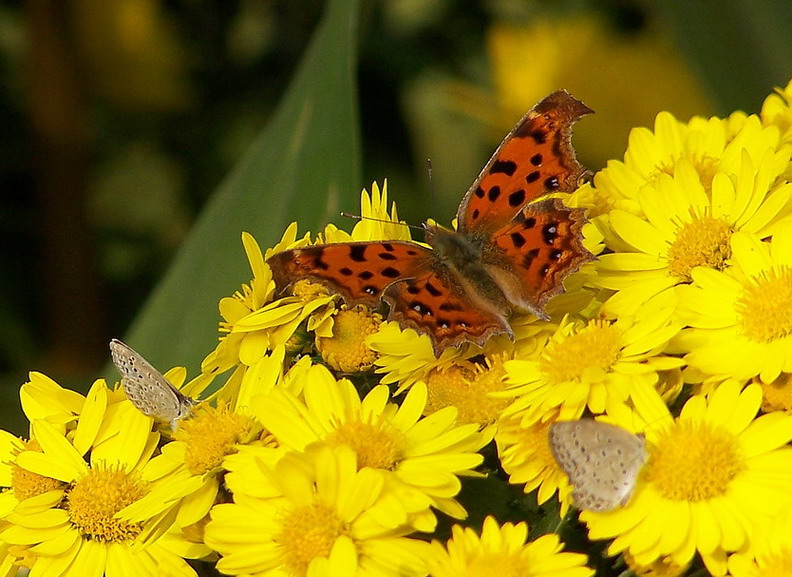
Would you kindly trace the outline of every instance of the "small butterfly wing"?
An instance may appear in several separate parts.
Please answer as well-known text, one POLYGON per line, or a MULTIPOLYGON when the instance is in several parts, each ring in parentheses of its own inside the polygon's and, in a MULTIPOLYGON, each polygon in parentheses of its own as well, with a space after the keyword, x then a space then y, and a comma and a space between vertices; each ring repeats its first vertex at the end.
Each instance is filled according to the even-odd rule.
POLYGON ((548 299, 564 290, 563 281, 583 264, 593 259, 593 255, 583 246, 582 227, 585 221, 582 210, 565 208, 560 199, 550 199, 526 205, 510 223, 492 234, 491 245, 485 245, 483 259, 487 272, 491 275, 511 303, 540 317, 545 318, 544 307, 548 299))
POLYGON ((411 277, 392 284, 385 290, 384 297, 390 306, 390 318, 399 322, 402 327, 409 327, 432 338, 436 356, 447 346, 454 346, 469 341, 482 346, 491 335, 505 333, 512 336, 512 330, 503 315, 484 299, 472 300, 478 295, 473 291, 464 291, 455 273, 437 263, 432 268, 424 267, 414 271, 411 277))
POLYGON ((112 360, 122 377, 122 385, 128 398, 136 408, 146 415, 159 420, 171 422, 172 426, 181 418, 190 412, 194 401, 184 395, 169 382, 166 378, 138 353, 121 341, 114 339, 110 342, 112 360))
POLYGON ((574 190, 586 171, 577 161, 571 142, 572 124, 581 117, 594 112, 562 89, 551 94, 534 106, 504 139, 463 198, 457 213, 459 231, 493 231, 509 223, 525 204, 549 193, 574 190))
POLYGON ((626 504, 632 495, 641 469, 647 458, 644 436, 633 434, 619 427, 590 419, 582 419, 577 421, 557 422, 550 425, 549 440, 551 450, 557 462, 567 475, 573 488, 573 499, 578 508, 596 511, 607 511, 626 504))
POLYGON ((373 308, 378 306, 386 288, 394 282, 411 274, 416 270, 427 265, 432 256, 432 251, 415 243, 399 241, 386 242, 359 242, 318 245, 280 252, 266 260, 271 268, 277 291, 281 292, 298 280, 310 280, 324 285, 332 291, 341 295, 348 304, 365 304, 373 308))

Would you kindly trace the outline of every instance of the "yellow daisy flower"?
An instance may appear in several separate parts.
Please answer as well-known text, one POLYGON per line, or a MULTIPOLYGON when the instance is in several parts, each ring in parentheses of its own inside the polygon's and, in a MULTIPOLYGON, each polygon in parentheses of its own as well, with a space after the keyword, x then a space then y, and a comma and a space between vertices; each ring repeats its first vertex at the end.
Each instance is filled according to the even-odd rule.
POLYGON ((367 307, 360 305, 351 308, 343 305, 335 316, 331 336, 327 338, 317 333, 315 341, 317 350, 321 355, 324 362, 333 369, 340 372, 349 373, 365 371, 372 367, 377 355, 366 343, 366 338, 377 331, 382 321, 382 315, 373 312, 367 307))
POLYGON ((148 492, 119 511, 115 517, 124 521, 146 525, 145 530, 139 538, 141 542, 148 543, 158 538, 175 524, 180 527, 195 525, 203 520, 218 497, 224 471, 223 465, 226 457, 237 452, 239 446, 255 439, 261 431, 261 426, 250 416, 232 411, 224 404, 214 407, 205 402, 195 407, 191 416, 180 423, 180 427, 173 434, 173 440, 161 447, 161 454, 150 460, 140 471, 140 479, 148 484, 148 492))
POLYGON ((730 377, 745 380, 758 376, 764 383, 771 383, 783 373, 792 373, 792 221, 785 221, 777 230, 770 243, 764 243, 755 234, 735 233, 731 240, 733 269, 723 272, 705 268, 697 268, 692 271, 693 285, 678 287, 680 320, 688 325, 673 343, 686 353, 685 358, 689 366, 715 381, 730 377))
POLYGON ((506 415, 519 415, 524 426, 556 417, 561 420, 572 420, 580 417, 586 408, 594 414, 610 412, 614 406, 625 403, 635 391, 645 387, 654 387, 658 381, 658 371, 672 369, 681 365, 682 360, 660 354, 666 344, 680 329, 670 321, 668 307, 657 298, 653 306, 646 306, 640 317, 626 317, 613 321, 595 319, 585 323, 565 319, 548 343, 536 358, 507 361, 505 367, 510 387, 506 393, 517 398, 505 411, 506 415))
POLYGON ((781 142, 788 144, 792 144, 792 79, 784 88, 777 88, 775 93, 768 96, 764 102, 761 111, 761 115, 762 123, 766 126, 776 126, 781 132, 781 142))
MULTIPOLYGON (((396 396, 417 382, 430 380, 433 374, 443 373, 453 369, 465 371, 470 369, 472 364, 476 365, 475 371, 484 371, 506 358, 531 356, 542 347, 558 325, 543 321, 529 313, 513 315, 509 322, 515 337, 513 343, 505 334, 491 337, 482 348, 470 343, 444 349, 438 358, 434 354, 430 339, 427 335, 420 335, 411 329, 402 330, 396 322, 383 322, 379 330, 365 339, 368 346, 378 354, 374 364, 382 384, 398 384, 396 396)), ((565 294, 553 298, 548 305, 548 312, 555 308, 557 301, 580 303, 580 299, 565 294)))
POLYGON ((79 393, 62 387, 46 375, 36 372, 29 372, 29 380, 20 389, 20 399, 23 410, 29 421, 44 419, 51 423, 71 427, 81 411, 86 398, 79 393))
POLYGON ((452 538, 445 544, 433 540, 427 560, 431 577, 488 577, 494 575, 511 575, 523 577, 588 577, 594 575, 594 570, 586 566, 587 555, 562 551, 563 547, 558 536, 554 534, 543 535, 531 542, 527 542, 528 528, 525 523, 499 525, 493 517, 489 516, 484 521, 480 536, 472 528, 464 528, 457 525, 452 526, 452 538))
POLYGON ((788 163, 788 151, 778 148, 780 132, 774 127, 763 127, 757 115, 726 119, 694 117, 689 123, 682 123, 667 112, 661 112, 656 116, 654 131, 642 127, 631 130, 623 162, 614 160, 608 162, 606 167, 594 175, 593 181, 598 193, 608 199, 612 207, 624 210, 638 216, 644 215, 640 200, 644 186, 653 185, 660 174, 673 175, 680 160, 684 159, 692 167, 705 191, 709 194, 715 174, 724 173, 732 177, 743 174, 745 164, 743 157, 747 152, 753 166, 760 166, 769 149, 773 151, 770 173, 777 175, 782 173, 788 163))
POLYGON ((693 164, 685 157, 674 163, 673 175, 662 173, 655 176, 653 182, 641 188, 636 200, 643 217, 616 208, 609 213, 610 235, 618 237, 614 253, 601 255, 596 265, 598 274, 592 281, 596 286, 617 291, 603 306, 603 313, 609 316, 635 313, 652 297, 665 291, 673 292, 673 287, 690 282, 692 269, 698 266, 719 270, 725 269, 731 256, 730 237, 736 231, 748 231, 766 238, 780 220, 792 212, 792 183, 772 188, 783 167, 777 161, 778 153, 769 147, 757 163, 745 149, 741 155, 739 172, 717 171, 707 188, 693 164))
MULTIPOLYGON (((306 329, 319 337, 331 337, 338 296, 329 294, 324 287, 308 282, 299 282, 293 287, 292 294, 274 300, 274 285, 271 272, 265 261, 271 255, 284 250, 311 245, 310 234, 296 239, 296 226, 294 222, 286 231, 281 241, 264 254, 251 235, 243 234, 243 242, 254 276, 252 281, 233 296, 221 299, 220 310, 223 317, 220 328, 226 335, 215 350, 207 356, 202 365, 203 373, 220 373, 238 365, 243 371, 279 345, 287 345, 299 352, 308 341, 303 338, 301 343, 294 343, 295 332, 307 321, 306 329)), ((399 222, 394 205, 389 216, 387 208, 387 183, 382 190, 374 182, 371 195, 365 190, 361 193, 361 215, 368 218, 360 220, 349 234, 329 224, 316 241, 326 243, 383 239, 409 240, 409 229, 399 222)), ((241 375, 234 374, 229 378, 233 383, 241 379, 241 375)))
POLYGON ((602 513, 583 511, 579 518, 587 524, 590 539, 613 539, 608 554, 629 553, 637 566, 648 566, 665 557, 678 566, 685 566, 697 552, 712 575, 723 575, 726 571, 726 554, 753 544, 756 528, 770 519, 773 514, 792 504, 792 447, 786 446, 792 439, 792 417, 779 413, 756 417, 761 401, 761 388, 751 384, 742 390, 739 382, 731 380, 725 382, 708 397, 697 395, 686 401, 677 420, 673 418, 666 406, 654 391, 638 392, 634 397, 635 411, 622 407, 611 415, 617 424, 644 430, 649 458, 641 472, 633 497, 625 507, 602 513))
POLYGON ((792 565, 792 509, 786 508, 778 511, 777 515, 769 522, 758 527, 756 535, 748 549, 731 555, 728 560, 729 576, 737 577, 789 576, 792 565))
POLYGON ((172 575, 196 576, 194 571, 182 557, 199 558, 211 553, 207 548, 191 545, 173 536, 154 543, 142 550, 133 549, 133 543, 142 530, 140 525, 116 519, 115 514, 128 504, 146 494, 149 486, 140 478, 140 471, 150 458, 159 441, 159 435, 151 431, 152 421, 126 401, 108 403, 109 392, 103 380, 98 380, 89 392, 73 433, 67 437, 59 427, 44 420, 33 420, 31 427, 37 447, 29 446, 15 457, 14 464, 27 472, 58 481, 51 490, 27 497, 5 516, 0 535, 1 541, 23 549, 30 558, 33 573, 52 576, 81 575, 101 575, 104 571, 113 572, 122 567, 134 574, 155 574, 158 567, 167 567, 172 575))
POLYGON ((212 519, 206 528, 206 542, 222 555, 216 566, 219 571, 231 575, 315 577, 331 575, 404 577, 425 575, 423 556, 425 543, 405 537, 413 529, 408 525, 391 524, 390 501, 382 499, 388 491, 382 472, 368 467, 359 467, 354 452, 347 447, 324 447, 304 454, 290 453, 271 466, 259 460, 254 460, 266 479, 266 498, 234 492, 234 503, 217 505, 212 510, 212 519))
POLYGON ((355 452, 360 466, 381 470, 387 474, 389 485, 398 487, 405 497, 401 505, 409 515, 420 513, 421 530, 432 530, 435 522, 428 506, 433 506, 456 518, 462 518, 467 514, 454 498, 462 486, 457 475, 467 475, 482 462, 482 457, 476 452, 490 440, 478 432, 478 425, 457 425, 456 409, 450 406, 421 419, 427 400, 426 386, 421 382, 410 389, 400 406, 388 402, 390 394, 386 386, 378 385, 361 400, 356 388, 346 379, 336 381, 325 368, 321 379, 316 373, 313 379, 305 383, 304 401, 279 388, 254 400, 253 409, 257 417, 282 447, 300 452, 317 440, 329 444, 350 446, 355 452))
POLYGON ((504 357, 486 357, 484 365, 471 362, 460 363, 445 370, 434 370, 427 376, 428 399, 424 414, 428 415, 447 407, 454 407, 458 410, 457 419, 459 423, 475 423, 482 427, 493 426, 503 409, 509 404, 509 400, 502 397, 496 397, 492 393, 502 392, 505 388, 505 371, 503 367, 504 357))
POLYGON ((541 505, 548 501, 554 494, 558 493, 558 498, 561 505, 560 516, 565 517, 572 502, 572 489, 565 474, 553 457, 549 444, 549 426, 555 419, 523 426, 519 417, 502 416, 499 422, 495 440, 497 444, 499 460, 504 471, 509 475, 509 484, 524 484, 523 490, 526 494, 536 490, 537 503, 541 505))

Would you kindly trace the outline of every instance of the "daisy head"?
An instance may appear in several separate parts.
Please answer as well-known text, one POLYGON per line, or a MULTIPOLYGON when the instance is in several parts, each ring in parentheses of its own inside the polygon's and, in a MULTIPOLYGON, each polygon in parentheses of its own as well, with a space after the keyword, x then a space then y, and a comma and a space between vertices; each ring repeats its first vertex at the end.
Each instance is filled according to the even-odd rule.
POLYGON ((212 511, 212 519, 206 528, 206 542, 222 556, 216 565, 219 571, 231 575, 277 576, 286 574, 298 577, 309 576, 370 574, 397 577, 426 574, 422 554, 427 544, 405 537, 413 529, 409 526, 381 522, 392 517, 389 513, 391 500, 387 499, 387 485, 380 471, 359 467, 354 452, 347 447, 323 446, 303 454, 291 453, 270 464, 255 457, 248 472, 257 477, 255 496, 237 490, 234 494, 234 502, 215 506, 212 511))
POLYGON ((671 322, 666 308, 656 303, 656 307, 646 307, 644 316, 613 321, 594 319, 585 323, 565 319, 547 344, 534 359, 506 361, 505 367, 510 388, 506 393, 516 398, 506 410, 506 415, 519 415, 526 426, 540 420, 547 421, 556 417, 561 420, 572 420, 580 417, 586 409, 595 414, 601 414, 613 406, 626 402, 636 388, 655 386, 658 382, 658 371, 681 365, 680 360, 660 354, 663 347, 678 331, 678 326, 671 322))
POLYGON ((571 487, 565 474, 554 459, 549 443, 549 427, 552 421, 540 421, 524 426, 518 416, 504 416, 500 419, 495 439, 501 466, 509 476, 509 484, 523 484, 523 490, 526 494, 536 491, 537 504, 542 505, 556 494, 561 505, 560 516, 565 517, 571 504, 571 487))
POLYGON ((673 295, 673 287, 691 282, 693 268, 703 267, 718 271, 726 270, 732 256, 730 239, 737 230, 754 233, 763 238, 771 234, 781 220, 792 212, 792 184, 777 184, 780 175, 789 161, 789 150, 780 151, 768 147, 762 155, 755 159, 746 149, 742 149, 734 171, 720 170, 714 173, 708 182, 704 182, 692 162, 684 158, 676 162, 671 173, 659 173, 651 183, 642 187, 636 199, 640 214, 618 209, 611 210, 607 218, 600 221, 612 252, 601 256, 596 264, 597 274, 592 281, 594 285, 616 292, 602 307, 607 315, 634 314, 648 300, 658 294, 669 292, 673 295))
POLYGON ((565 552, 557 534, 548 534, 528 542, 528 526, 524 523, 499 525, 493 517, 488 516, 484 521, 480 534, 471 528, 464 528, 454 524, 451 538, 445 543, 433 541, 427 558, 431 577, 484 577, 495 575, 530 577, 590 577, 595 572, 585 565, 587 558, 584 554, 565 552))
POLYGON ((477 424, 457 424, 455 407, 447 407, 423 418, 427 400, 427 387, 421 382, 410 389, 399 406, 391 402, 388 388, 383 385, 376 386, 362 399, 350 381, 343 379, 336 381, 327 369, 320 369, 305 385, 303 401, 287 391, 279 388, 254 400, 253 409, 257 417, 282 448, 299 452, 316 443, 350 447, 355 452, 359 466, 382 470, 391 485, 398 486, 405 496, 411 496, 401 504, 408 513, 422 513, 421 522, 433 525, 434 517, 428 510, 433 506, 457 518, 464 517, 466 513, 454 498, 461 488, 458 475, 465 475, 482 462, 482 456, 476 452, 490 439, 479 432, 477 424))
POLYGON ((731 241, 733 268, 723 272, 701 268, 692 271, 693 284, 676 289, 679 296, 679 319, 688 326, 675 340, 675 345, 686 353, 685 359, 691 368, 702 374, 701 380, 719 381, 729 377, 744 380, 757 377, 767 384, 774 381, 782 374, 792 373, 792 221, 786 221, 779 226, 770 242, 762 242, 757 235, 736 232, 731 241))
MULTIPOLYGON (((31 422, 32 440, 24 446, 17 447, 13 465, 18 471, 15 476, 20 490, 13 489, 18 502, 5 516, 0 539, 26 553, 22 558, 33 568, 54 576, 82 574, 123 566, 136 573, 149 574, 160 565, 174 567, 185 576, 195 574, 177 551, 185 552, 184 541, 176 534, 154 542, 139 554, 132 546, 145 528, 140 524, 117 518, 116 514, 123 508, 146 495, 151 489, 139 474, 156 449, 160 436, 152 430, 152 421, 125 400, 114 401, 103 380, 95 382, 87 396, 75 428, 71 431, 42 419, 31 422)), ((196 547, 191 550, 197 558, 210 554, 207 548, 196 547)))
POLYGON ((756 527, 767 521, 777 510, 789 506, 792 496, 788 490, 792 477, 792 449, 786 445, 792 438, 792 417, 778 413, 756 417, 761 401, 761 389, 755 384, 742 389, 740 383, 731 380, 724 383, 708 397, 698 395, 688 399, 676 420, 656 393, 635 395, 635 411, 624 408, 613 416, 618 424, 643 428, 649 457, 640 474, 633 497, 625 507, 602 513, 583 511, 579 517, 587 524, 591 539, 614 539, 608 549, 609 553, 627 552, 636 566, 650 566, 663 558, 679 568, 687 565, 697 552, 712 575, 724 575, 726 568, 726 554, 753 544, 756 527))

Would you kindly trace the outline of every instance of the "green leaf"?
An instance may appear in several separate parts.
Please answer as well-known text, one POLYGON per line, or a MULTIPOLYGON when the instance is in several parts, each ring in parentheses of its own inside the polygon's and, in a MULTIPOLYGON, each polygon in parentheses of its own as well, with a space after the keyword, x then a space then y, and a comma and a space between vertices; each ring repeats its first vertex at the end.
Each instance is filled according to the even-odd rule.
POLYGON ((221 297, 230 295, 252 277, 241 243, 241 232, 253 233, 263 249, 277 241, 290 221, 298 220, 301 231, 318 229, 337 216, 341 207, 353 208, 358 205, 360 189, 360 156, 356 77, 358 0, 331 0, 290 86, 272 118, 250 148, 214 194, 175 258, 168 272, 147 303, 128 336, 129 342, 154 364, 164 369, 173 364, 186 365, 193 375, 202 359, 217 343, 218 302, 221 297))

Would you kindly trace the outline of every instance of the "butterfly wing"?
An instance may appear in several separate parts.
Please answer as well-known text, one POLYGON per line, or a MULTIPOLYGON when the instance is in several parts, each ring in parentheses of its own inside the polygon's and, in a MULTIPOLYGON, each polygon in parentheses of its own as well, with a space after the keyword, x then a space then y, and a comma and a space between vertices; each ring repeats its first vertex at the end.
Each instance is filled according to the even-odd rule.
POLYGON ((181 418, 189 413, 194 403, 193 399, 186 397, 177 389, 156 369, 139 354, 130 347, 116 338, 110 341, 111 356, 114 364, 122 377, 122 385, 128 398, 136 408, 146 415, 159 420, 171 422, 172 426, 181 418))
POLYGON ((586 171, 577 161, 571 142, 572 124, 581 117, 594 112, 562 89, 551 94, 534 106, 504 139, 463 198, 457 213, 459 231, 492 231, 507 225, 525 204, 549 193, 560 191, 573 191, 586 171))
POLYGON ((626 504, 632 495, 641 469, 647 458, 644 436, 633 434, 619 427, 590 419, 581 419, 574 421, 552 423, 549 430, 549 443, 555 459, 567 475, 573 488, 573 500, 579 508, 595 511, 607 511, 626 504))
POLYGON ((415 243, 398 241, 386 242, 377 241, 319 245, 286 251, 273 255, 267 262, 272 270, 277 290, 281 291, 298 280, 305 279, 320 283, 342 296, 348 304, 364 304, 375 309, 383 298, 389 305, 389 319, 397 321, 401 326, 431 336, 436 354, 448 346, 458 344, 468 340, 482 344, 492 334, 499 332, 511 332, 507 322, 486 303, 472 303, 456 274, 439 261, 433 251, 415 243))
POLYGON ((585 221, 582 210, 565 208, 560 199, 548 199, 526 205, 510 223, 493 233, 489 243, 485 244, 482 258, 485 268, 501 289, 509 302, 542 318, 547 318, 543 308, 548 299, 564 290, 563 281, 583 264, 593 259, 593 255, 583 246, 581 229, 585 221))
POLYGON ((432 338, 435 354, 439 356, 444 348, 469 341, 482 346, 491 335, 504 333, 513 336, 511 328, 503 315, 488 301, 477 297, 477 293, 471 289, 465 290, 464 281, 458 274, 437 262, 434 267, 424 267, 415 271, 412 277, 390 285, 383 296, 390 306, 390 318, 399 322, 400 326, 412 328, 418 332, 427 334, 432 338))
POLYGON ((386 288, 396 281, 427 267, 432 257, 432 251, 416 243, 399 241, 385 242, 366 242, 338 243, 312 246, 280 252, 269 258, 266 263, 271 267, 277 291, 281 292, 298 280, 308 280, 322 284, 332 291, 341 295, 347 304, 364 304, 373 308, 377 307, 386 288))

